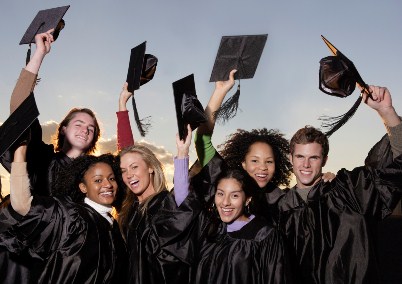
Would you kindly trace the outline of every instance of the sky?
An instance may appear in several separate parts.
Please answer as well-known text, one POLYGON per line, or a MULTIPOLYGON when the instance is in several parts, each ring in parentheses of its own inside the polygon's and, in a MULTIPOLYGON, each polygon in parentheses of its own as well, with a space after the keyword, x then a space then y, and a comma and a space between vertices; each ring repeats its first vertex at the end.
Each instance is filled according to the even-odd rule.
MULTIPOLYGON (((21 69, 24 65, 27 46, 18 44, 29 25, 39 10, 71 5, 64 18, 66 25, 44 61, 39 74, 41 81, 35 89, 35 97, 40 113, 39 118, 44 130, 44 140, 48 141, 65 114, 73 107, 87 107, 94 110, 101 123, 102 137, 100 145, 101 152, 116 151, 116 115, 119 93, 126 78, 131 48, 147 40, 147 51, 159 59, 154 79, 136 91, 135 96, 140 117, 151 116, 152 127, 145 138, 141 137, 134 123, 132 109, 130 115, 134 137, 152 148, 164 164, 169 182, 172 180, 172 159, 176 152, 175 137, 177 131, 172 82, 194 73, 197 96, 205 107, 215 87, 209 80, 221 37, 231 35, 269 34, 254 78, 241 81, 240 109, 236 117, 225 124, 216 126, 212 142, 217 146, 224 142, 228 135, 239 129, 270 128, 279 129, 289 140, 296 130, 306 125, 320 127, 319 117, 323 115, 336 116, 345 113, 359 96, 357 89, 350 97, 342 99, 326 95, 318 89, 319 60, 331 54, 321 38, 322 34, 353 62, 366 83, 386 87, 390 90, 396 110, 402 115, 402 71, 400 54, 402 49, 402 2, 395 0, 381 1, 369 0, 310 1, 226 0, 182 1, 178 0, 118 1, 95 0, 75 1, 43 0, 39 1, 3 0, 0 5, 0 124, 9 116, 9 99, 21 69)), ((350 169, 363 164, 367 152, 386 132, 377 113, 365 105, 361 105, 354 117, 331 137, 329 159, 324 170, 335 172, 342 168, 350 169)), ((7 192, 9 185, 9 174, 0 166, 3 191, 7 192)), ((190 153, 190 160, 195 162, 196 154, 193 146, 190 153)), ((228 94, 234 94, 235 88, 228 94)))

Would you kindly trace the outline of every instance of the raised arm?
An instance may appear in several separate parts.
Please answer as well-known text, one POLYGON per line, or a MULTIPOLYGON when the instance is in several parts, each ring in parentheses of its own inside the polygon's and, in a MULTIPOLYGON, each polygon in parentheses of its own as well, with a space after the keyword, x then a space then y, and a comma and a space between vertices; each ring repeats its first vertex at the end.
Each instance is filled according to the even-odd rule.
POLYGON ((189 180, 188 176, 189 158, 189 148, 191 143, 192 133, 191 128, 188 124, 187 127, 188 133, 185 140, 180 140, 179 135, 180 134, 176 134, 177 155, 174 159, 174 188, 175 200, 178 207, 181 204, 187 196, 189 192, 189 180))
POLYGON ((392 104, 392 100, 391 95, 389 91, 386 87, 382 87, 370 85, 371 96, 366 95, 368 94, 363 93, 363 100, 368 106, 377 111, 383 122, 387 130, 389 136, 391 147, 393 154, 394 158, 402 154, 402 127, 401 120, 394 108, 392 104))
POLYGON ((30 189, 27 169, 26 156, 27 145, 23 145, 18 147, 14 153, 14 160, 11 167, 10 182, 10 201, 12 206, 15 211, 21 215, 26 215, 29 211, 31 206, 32 198, 30 189))
POLYGON ((123 86, 119 99, 119 110, 120 111, 116 112, 117 116, 117 147, 118 151, 119 151, 126 147, 134 145, 134 139, 131 127, 127 109, 126 104, 129 99, 133 94, 126 89, 128 85, 126 81, 123 86))
POLYGON ((52 34, 53 28, 45 33, 37 34, 35 38, 36 49, 31 59, 27 65, 22 71, 15 87, 12 94, 10 102, 10 113, 13 113, 18 106, 24 101, 33 90, 36 83, 36 78, 43 60, 46 55, 50 52, 51 46, 54 40, 52 34))
POLYGON ((235 81, 234 79, 234 75, 237 70, 232 70, 229 76, 229 80, 225 81, 220 81, 216 82, 214 91, 211 97, 205 110, 207 121, 199 126, 196 133, 195 138, 195 144, 198 158, 200 162, 202 167, 206 165, 212 158, 215 155, 216 151, 212 144, 211 139, 214 128, 216 121, 215 117, 215 113, 220 107, 226 95, 231 89, 234 85, 235 81))

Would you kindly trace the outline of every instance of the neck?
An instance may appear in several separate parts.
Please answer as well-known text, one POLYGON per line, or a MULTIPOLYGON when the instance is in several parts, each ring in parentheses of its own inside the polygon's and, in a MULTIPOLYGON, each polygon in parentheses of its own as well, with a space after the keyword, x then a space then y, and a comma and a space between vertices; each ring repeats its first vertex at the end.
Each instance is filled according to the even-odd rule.
POLYGON ((140 204, 145 200, 152 195, 156 193, 154 188, 152 184, 150 184, 146 190, 140 195, 137 195, 138 200, 140 204))
POLYGON ((81 149, 76 149, 71 147, 66 144, 65 144, 62 149, 61 151, 65 153, 69 158, 73 159, 78 157, 82 155, 84 155, 84 151, 80 150, 81 149))

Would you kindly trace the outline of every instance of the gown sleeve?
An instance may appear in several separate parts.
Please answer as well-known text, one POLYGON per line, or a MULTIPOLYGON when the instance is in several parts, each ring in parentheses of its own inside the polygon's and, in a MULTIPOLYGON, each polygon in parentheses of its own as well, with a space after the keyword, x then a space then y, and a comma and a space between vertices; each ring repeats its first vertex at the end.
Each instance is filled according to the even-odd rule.
POLYGON ((126 147, 134 145, 134 139, 132 131, 128 114, 128 111, 118 111, 117 113, 116 111, 117 117, 117 147, 118 151, 119 151, 126 147))
POLYGON ((375 216, 379 218, 384 218, 390 214, 402 197, 402 154, 394 159, 389 140, 388 135, 385 135, 371 150, 365 162, 366 166, 356 168, 350 172, 344 169, 340 170, 332 186, 336 192, 333 197, 340 197, 347 207, 358 213, 370 216, 375 216))
POLYGON ((47 197, 35 196, 32 201, 30 210, 27 215, 22 216, 17 213, 11 208, 9 208, 10 213, 16 221, 16 224, 12 226, 8 231, 0 233, 0 246, 4 247, 9 251, 13 253, 19 254, 24 251, 28 250, 31 256, 36 258, 45 259, 53 252, 67 243, 77 235, 81 234, 85 229, 86 224, 82 219, 78 211, 72 206, 63 206, 61 202, 51 197, 47 197))

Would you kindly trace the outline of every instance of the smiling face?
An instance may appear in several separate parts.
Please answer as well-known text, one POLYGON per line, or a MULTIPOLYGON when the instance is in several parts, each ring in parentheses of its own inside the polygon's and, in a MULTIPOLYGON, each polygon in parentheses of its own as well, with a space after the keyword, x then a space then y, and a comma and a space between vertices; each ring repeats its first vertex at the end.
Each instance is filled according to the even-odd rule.
POLYGON ((293 153, 290 158, 291 162, 293 165, 293 171, 295 175, 297 182, 297 187, 302 189, 303 188, 308 188, 314 185, 321 179, 322 173, 322 167, 324 167, 328 157, 323 157, 322 150, 322 146, 315 142, 314 143, 302 144, 295 144, 294 147, 293 153))
POLYGON ((274 154, 271 146, 263 142, 256 142, 249 146, 249 151, 248 151, 242 164, 243 169, 256 181, 260 188, 265 187, 272 179, 275 173, 275 163, 274 154))
POLYGON ((216 192, 214 201, 219 214, 222 221, 226 223, 231 223, 236 220, 247 220, 244 210, 245 206, 250 202, 251 198, 246 198, 245 192, 243 190, 240 183, 236 179, 232 178, 224 178, 219 181, 216 192))
POLYGON ((109 206, 114 202, 115 198, 118 188, 114 173, 110 165, 101 162, 92 165, 86 172, 84 176, 84 181, 79 184, 80 190, 85 194, 87 198, 99 204, 109 206))
POLYGON ((136 152, 128 152, 120 157, 120 165, 122 173, 122 177, 124 182, 129 189, 137 196, 140 202, 149 196, 155 193, 152 176, 155 171, 150 167, 149 167, 140 154, 136 152))
POLYGON ((90 147, 93 140, 94 139, 95 125, 94 119, 88 114, 83 112, 77 112, 71 120, 67 125, 68 126, 63 126, 62 131, 65 137, 63 145, 71 149, 77 150, 81 152, 84 152, 90 147))

